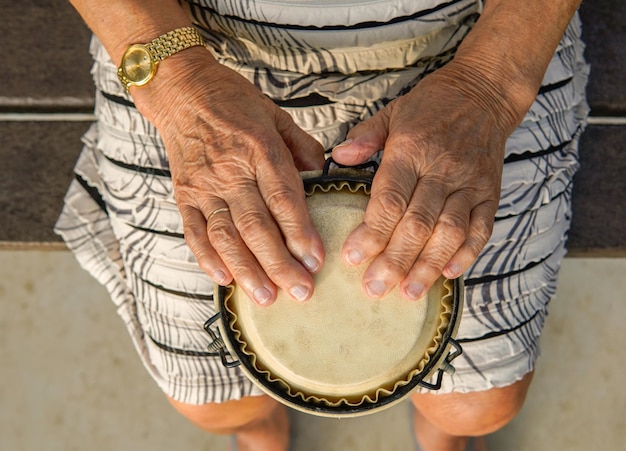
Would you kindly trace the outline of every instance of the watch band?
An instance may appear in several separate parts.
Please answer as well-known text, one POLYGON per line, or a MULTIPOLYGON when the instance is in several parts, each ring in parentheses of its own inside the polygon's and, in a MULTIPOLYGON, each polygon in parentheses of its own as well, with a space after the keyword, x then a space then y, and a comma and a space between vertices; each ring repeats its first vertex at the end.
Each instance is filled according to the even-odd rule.
MULTIPOLYGON (((122 59, 122 63, 118 69, 118 77, 127 92, 132 85, 140 86, 146 84, 151 80, 156 72, 157 65, 166 58, 182 50, 195 46, 204 46, 205 44, 201 34, 193 27, 186 27, 173 30, 160 36, 146 44, 134 44, 128 47, 122 59), (133 78, 132 71, 128 72, 127 61, 130 55, 139 53, 149 58, 148 67, 140 67, 143 71, 140 79, 133 78)), ((140 64, 134 63, 135 66, 140 66, 147 63, 144 62, 140 64)), ((129 64, 132 68, 133 63, 129 64)))
POLYGON ((196 28, 192 27, 185 27, 173 30, 160 36, 147 44, 146 46, 157 62, 161 61, 170 56, 180 51, 193 46, 204 45, 204 40, 196 28))

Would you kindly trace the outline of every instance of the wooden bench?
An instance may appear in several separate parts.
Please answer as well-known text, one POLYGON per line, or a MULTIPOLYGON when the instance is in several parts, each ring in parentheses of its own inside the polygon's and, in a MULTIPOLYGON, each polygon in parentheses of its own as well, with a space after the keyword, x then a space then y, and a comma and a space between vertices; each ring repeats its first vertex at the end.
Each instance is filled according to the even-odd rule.
MULTIPOLYGON (((71 178, 73 165, 81 148, 80 137, 87 128, 93 106, 93 87, 89 72, 91 61, 88 52, 89 32, 78 15, 64 0, 50 0, 45 2, 0 0, 0 21, 3 32, 3 43, 0 47, 0 203, 0 248, 27 248, 36 247, 63 248, 61 241, 51 230, 60 210, 63 196, 71 178)), ((622 22, 626 15, 626 3, 622 0, 596 0, 583 3, 581 10, 587 47, 586 56, 592 67, 588 94, 592 113, 589 126, 581 142, 581 169, 575 179, 573 221, 569 240, 570 256, 626 256, 626 176, 626 71, 626 29, 622 22)))

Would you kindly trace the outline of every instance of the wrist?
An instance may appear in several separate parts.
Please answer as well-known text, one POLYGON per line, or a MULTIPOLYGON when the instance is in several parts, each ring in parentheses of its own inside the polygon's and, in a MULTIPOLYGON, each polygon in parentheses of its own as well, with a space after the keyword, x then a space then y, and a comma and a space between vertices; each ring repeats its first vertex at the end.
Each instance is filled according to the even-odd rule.
POLYGON ((159 65, 162 61, 175 54, 191 47, 198 46, 204 47, 204 41, 201 35, 195 28, 190 26, 175 29, 161 35, 150 42, 139 44, 132 44, 126 49, 117 72, 119 80, 123 87, 128 91, 131 86, 143 86, 149 83, 155 76, 159 65))
POLYGON ((115 65, 119 66, 122 56, 129 45, 136 43, 146 43, 169 31, 183 27, 191 26, 190 19, 177 0, 162 0, 158 2, 151 0, 108 0, 104 2, 100 0, 70 0, 70 2, 104 46, 115 65))
POLYGON ((158 128, 161 126, 160 118, 168 118, 168 111, 175 107, 179 99, 189 98, 189 94, 194 95, 188 87, 191 81, 199 77, 205 79, 207 74, 215 70, 219 64, 212 55, 205 47, 195 46, 186 49, 169 57, 159 64, 158 71, 150 82, 142 86, 131 86, 129 92, 136 106, 144 116, 158 128))
POLYGON ((449 70, 456 71, 458 76, 482 97, 491 98, 490 104, 494 111, 498 111, 509 128, 516 126, 523 118, 535 99, 547 68, 562 36, 580 0, 556 0, 549 2, 538 0, 517 1, 513 0, 490 0, 484 3, 484 8, 475 26, 462 42, 454 59, 449 65, 449 70))
POLYGON ((510 69, 505 72, 502 65, 490 64, 483 55, 480 60, 466 57, 456 58, 443 68, 439 70, 441 76, 446 77, 448 83, 463 91, 472 102, 488 114, 504 133, 512 133, 522 120, 536 97, 538 85, 521 75, 517 77, 510 73, 510 69))

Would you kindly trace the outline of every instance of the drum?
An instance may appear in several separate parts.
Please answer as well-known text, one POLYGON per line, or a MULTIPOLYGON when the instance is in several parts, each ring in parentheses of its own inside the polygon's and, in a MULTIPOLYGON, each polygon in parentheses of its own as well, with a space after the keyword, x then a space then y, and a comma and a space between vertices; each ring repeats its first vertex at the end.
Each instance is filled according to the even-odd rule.
POLYGON ((454 339, 458 327, 463 300, 463 281, 440 278, 423 299, 415 302, 406 301, 396 290, 378 301, 368 298, 361 289, 361 280, 365 269, 346 266, 341 257, 341 248, 347 236, 362 220, 368 200, 375 167, 364 166, 353 168, 337 167, 331 169, 332 161, 328 160, 323 171, 303 173, 307 203, 312 219, 324 242, 326 259, 323 269, 314 276, 315 294, 308 302, 298 303, 282 293, 271 307, 260 307, 234 285, 216 287, 214 296, 218 313, 206 322, 205 328, 213 340, 208 349, 220 353, 224 366, 239 366, 248 377, 266 393, 292 408, 317 415, 335 417, 357 416, 374 412, 403 400, 419 385, 434 389, 439 389, 443 372, 453 372, 451 361, 463 351, 454 339), (433 376, 434 382, 425 382, 433 376))

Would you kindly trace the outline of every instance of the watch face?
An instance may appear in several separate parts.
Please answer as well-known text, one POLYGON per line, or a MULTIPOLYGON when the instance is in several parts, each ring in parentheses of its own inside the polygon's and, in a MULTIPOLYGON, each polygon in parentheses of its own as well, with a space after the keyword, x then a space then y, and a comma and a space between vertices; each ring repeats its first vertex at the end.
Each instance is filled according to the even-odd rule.
POLYGON ((148 82, 154 74, 155 70, 155 65, 147 48, 142 45, 132 45, 127 50, 122 59, 122 69, 127 79, 135 85, 142 85, 148 82))

